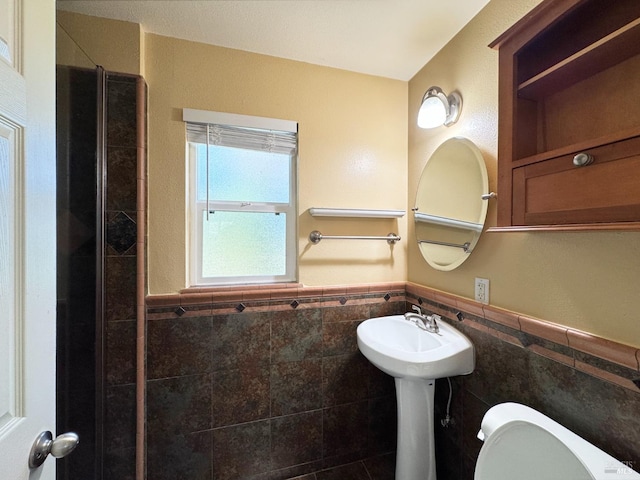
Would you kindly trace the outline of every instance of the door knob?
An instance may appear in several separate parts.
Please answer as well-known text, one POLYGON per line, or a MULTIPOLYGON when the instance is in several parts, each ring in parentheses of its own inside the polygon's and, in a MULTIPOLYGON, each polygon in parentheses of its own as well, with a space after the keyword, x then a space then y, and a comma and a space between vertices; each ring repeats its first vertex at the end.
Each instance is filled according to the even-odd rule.
POLYGON ((33 469, 41 466, 49 454, 57 458, 61 458, 72 452, 77 446, 79 442, 79 436, 75 433, 71 432, 59 435, 54 440, 51 431, 45 431, 40 434, 33 444, 29 457, 29 467, 33 469))

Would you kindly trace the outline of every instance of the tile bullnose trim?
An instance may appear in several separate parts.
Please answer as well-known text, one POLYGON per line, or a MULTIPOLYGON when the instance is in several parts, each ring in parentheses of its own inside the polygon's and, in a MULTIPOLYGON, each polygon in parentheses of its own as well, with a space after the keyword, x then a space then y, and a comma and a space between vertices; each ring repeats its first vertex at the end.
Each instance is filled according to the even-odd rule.
MULTIPOLYGON (((423 299, 442 304, 447 307, 471 314, 488 321, 507 326, 524 333, 568 347, 575 351, 583 352, 605 361, 628 368, 634 371, 640 371, 640 348, 613 341, 575 329, 563 326, 549 321, 488 305, 484 305, 468 298, 444 293, 436 289, 408 282, 406 288, 407 294, 418 297, 419 301, 423 299), (447 301, 448 294, 451 301, 447 301)), ((493 328, 478 325, 478 329, 500 338, 500 332, 493 328)), ((603 370, 599 377, 611 381, 612 375, 603 370)), ((615 383, 628 386, 629 380, 618 379, 615 383)), ((468 325, 476 322, 465 318, 464 322, 468 325)), ((537 347, 526 346, 532 351, 536 351, 537 347)), ((593 374, 593 368, 588 371, 593 374)))
POLYGON ((519 318, 520 326, 522 331, 564 346, 569 346, 569 343, 567 334, 568 328, 555 324, 524 315, 520 315, 519 318))
POLYGON ((519 320, 519 315, 516 313, 511 311, 488 305, 483 305, 484 315, 485 319, 489 320, 517 330, 522 330, 519 320))
POLYGON ((172 306, 180 306, 180 294, 163 294, 161 295, 147 295, 145 298, 145 303, 148 308, 152 308, 172 306))
POLYGON ((639 370, 638 359, 638 349, 581 331, 573 329, 568 329, 567 332, 569 346, 574 349, 637 371, 639 370))
POLYGON ((466 311, 466 312, 480 317, 484 317, 484 311, 481 304, 477 302, 461 297, 459 297, 456 302, 457 306, 460 310, 466 311))
POLYGON ((406 292, 429 300, 435 301, 436 299, 435 293, 437 290, 431 288, 416 284, 410 283, 406 283, 406 292))

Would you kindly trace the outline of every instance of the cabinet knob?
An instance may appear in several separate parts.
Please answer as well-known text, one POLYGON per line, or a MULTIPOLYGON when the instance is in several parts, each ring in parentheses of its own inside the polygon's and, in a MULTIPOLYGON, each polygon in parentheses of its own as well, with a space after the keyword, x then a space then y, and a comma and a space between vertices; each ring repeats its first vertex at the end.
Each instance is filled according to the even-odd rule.
POLYGON ((573 164, 578 167, 581 167, 586 166, 590 164, 594 161, 594 157, 591 155, 587 153, 582 152, 577 154, 573 157, 573 164))

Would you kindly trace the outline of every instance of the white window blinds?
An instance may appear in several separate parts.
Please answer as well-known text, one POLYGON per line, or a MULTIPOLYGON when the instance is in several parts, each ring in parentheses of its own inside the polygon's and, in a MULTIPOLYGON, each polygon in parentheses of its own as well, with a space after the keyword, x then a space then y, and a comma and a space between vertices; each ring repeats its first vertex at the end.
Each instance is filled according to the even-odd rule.
POLYGON ((259 117, 184 109, 183 114, 183 119, 186 123, 186 134, 188 142, 247 149, 292 155, 295 153, 297 145, 297 123, 283 120, 267 119, 259 117))
POLYGON ((187 122, 186 126, 187 138, 187 142, 247 149, 292 155, 296 149, 296 133, 270 130, 262 130, 225 125, 213 124, 200 124, 187 122), (209 132, 209 138, 207 142, 207 129, 209 132))

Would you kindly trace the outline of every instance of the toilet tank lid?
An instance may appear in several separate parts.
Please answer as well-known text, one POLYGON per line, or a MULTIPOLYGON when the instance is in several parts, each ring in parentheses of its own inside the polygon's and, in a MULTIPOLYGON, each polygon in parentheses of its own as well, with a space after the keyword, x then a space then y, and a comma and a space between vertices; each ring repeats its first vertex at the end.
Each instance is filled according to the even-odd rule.
POLYGON ((516 403, 508 402, 496 405, 488 410, 482 420, 481 429, 478 434, 478 438, 483 441, 490 437, 496 430, 505 425, 512 422, 533 424, 546 430, 557 438, 569 448, 591 472, 597 474, 596 478, 600 478, 604 474, 603 465, 607 468, 607 479, 623 478, 629 480, 640 480, 640 474, 632 470, 631 466, 624 464, 545 415, 530 407, 516 403), (614 471, 621 476, 615 475, 614 471))

